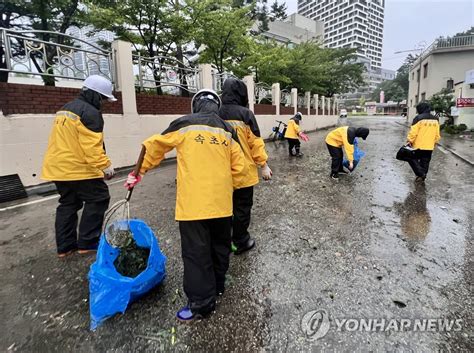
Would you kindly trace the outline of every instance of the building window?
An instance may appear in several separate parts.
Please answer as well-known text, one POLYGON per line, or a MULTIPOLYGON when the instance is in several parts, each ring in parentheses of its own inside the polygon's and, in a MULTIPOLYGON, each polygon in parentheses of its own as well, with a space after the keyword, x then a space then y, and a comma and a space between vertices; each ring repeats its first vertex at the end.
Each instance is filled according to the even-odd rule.
POLYGON ((447 79, 447 89, 452 90, 454 89, 454 83, 453 79, 449 79, 448 81, 447 79))
POLYGON ((415 75, 414 77, 415 73, 413 71, 412 76, 412 80, 414 80, 414 79, 415 75))
POLYGON ((415 98, 415 107, 417 105, 419 101, 418 100, 418 95, 416 95, 415 98))
POLYGON ((422 93, 421 96, 421 100, 423 103, 426 99, 426 93, 422 93))
POLYGON ((426 63, 425 65, 424 63, 423 70, 424 68, 423 72, 423 76, 425 79, 428 75, 428 63, 426 63))
POLYGON ((421 81, 420 80, 420 69, 418 69, 417 72, 417 82, 421 81))
POLYGON ((410 99, 410 106, 414 107, 413 106, 413 101, 414 100, 410 99))

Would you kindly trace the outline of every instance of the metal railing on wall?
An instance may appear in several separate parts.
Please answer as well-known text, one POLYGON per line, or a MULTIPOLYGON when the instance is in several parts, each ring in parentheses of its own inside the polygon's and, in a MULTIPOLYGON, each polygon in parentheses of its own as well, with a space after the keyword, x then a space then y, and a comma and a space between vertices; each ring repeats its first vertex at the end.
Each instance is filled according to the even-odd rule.
POLYGON ((0 28, 0 47, 5 59, 5 67, 0 67, 0 71, 10 72, 18 76, 42 76, 44 81, 56 78, 79 80, 84 80, 88 75, 97 74, 106 77, 114 82, 114 69, 112 53, 99 47, 94 44, 66 34, 56 32, 32 30, 18 31, 0 28))
POLYGON ((265 83, 260 82, 255 84, 254 88, 254 92, 255 100, 257 104, 271 104, 272 102, 272 87, 269 85, 265 83))
POLYGON ((197 92, 200 88, 200 69, 192 67, 172 57, 163 56, 145 57, 139 54, 132 55, 135 79, 135 85, 141 91, 155 91, 159 94, 182 95, 186 95, 197 92))
POLYGON ((297 100, 297 107, 302 108, 307 106, 306 101, 306 96, 302 95, 298 95, 297 100))
POLYGON ((290 106, 291 104, 291 92, 286 89, 282 89, 280 92, 280 104, 286 106, 290 106))
POLYGON ((212 64, 212 84, 213 90, 220 94, 222 92, 222 88, 224 83, 227 78, 237 78, 235 75, 229 72, 219 72, 216 67, 212 64))

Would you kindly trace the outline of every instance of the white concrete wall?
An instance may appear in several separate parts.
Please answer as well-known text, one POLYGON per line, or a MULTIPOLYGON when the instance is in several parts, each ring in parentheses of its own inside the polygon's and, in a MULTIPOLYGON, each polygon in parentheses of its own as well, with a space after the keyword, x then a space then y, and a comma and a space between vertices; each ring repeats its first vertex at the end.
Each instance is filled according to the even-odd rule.
MULTIPOLYGON (((19 174, 24 186, 36 185, 45 182, 40 179, 42 162, 47 146, 50 131, 54 118, 54 114, 33 114, 4 116, 0 114, 0 130, 1 134, 0 145, 0 175, 19 174)), ((140 145, 143 140, 153 134, 160 133, 167 128, 170 122, 180 115, 155 115, 127 116, 112 114, 104 114, 105 128, 104 133, 107 152, 110 157, 115 168, 130 166, 136 162, 140 149, 140 145)), ((307 131, 319 129, 335 125, 337 121, 337 116, 309 116, 305 115, 302 122, 302 128, 307 131)), ((263 138, 268 138, 272 131, 272 127, 276 125, 275 120, 288 121, 293 115, 258 115, 257 118, 263 138)), ((174 152, 168 155, 167 157, 174 157, 174 152)))

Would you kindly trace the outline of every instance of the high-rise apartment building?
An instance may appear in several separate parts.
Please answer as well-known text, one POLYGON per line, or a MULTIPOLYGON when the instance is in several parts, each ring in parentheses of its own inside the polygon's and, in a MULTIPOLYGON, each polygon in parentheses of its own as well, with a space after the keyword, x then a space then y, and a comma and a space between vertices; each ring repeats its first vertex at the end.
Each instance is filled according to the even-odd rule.
POLYGON ((298 13, 313 20, 324 21, 325 46, 336 48, 343 47, 358 48, 358 53, 365 56, 371 60, 371 69, 381 69, 383 29, 385 0, 298 0, 298 13))
POLYGON ((89 34, 93 29, 92 25, 80 28, 72 26, 65 32, 69 35, 83 41, 76 41, 75 45, 85 51, 75 51, 73 58, 75 67, 82 72, 87 73, 86 75, 102 75, 111 78, 110 63, 106 56, 97 54, 98 50, 94 47, 100 47, 101 42, 107 43, 111 43, 115 37, 113 33, 109 31, 103 30, 95 32, 90 35, 89 34))

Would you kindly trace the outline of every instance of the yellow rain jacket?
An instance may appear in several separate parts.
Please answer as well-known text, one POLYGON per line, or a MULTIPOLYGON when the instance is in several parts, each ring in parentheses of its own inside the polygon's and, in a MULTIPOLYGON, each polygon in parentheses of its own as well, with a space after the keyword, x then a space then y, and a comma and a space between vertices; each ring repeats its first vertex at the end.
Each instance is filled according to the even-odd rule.
POLYGON ((412 145, 413 149, 430 150, 434 150, 435 144, 439 142, 440 138, 440 127, 439 123, 438 118, 432 115, 428 111, 417 116, 413 121, 412 125, 408 134, 407 139, 412 145))
POLYGON ((105 177, 102 171, 112 164, 105 152, 103 136, 104 121, 98 107, 101 103, 92 91, 85 91, 75 100, 67 104, 57 113, 49 138, 48 147, 44 159, 41 178, 50 181, 67 181, 92 179, 105 177))
POLYGON ((327 135, 325 142, 331 146, 340 148, 343 147, 346 153, 347 158, 350 162, 354 160, 353 153, 354 155, 354 145, 349 142, 348 135, 348 126, 344 126, 333 130, 327 135))
POLYGON ((298 139, 298 135, 301 131, 301 129, 300 127, 293 118, 289 120, 286 132, 284 138, 298 139))
POLYGON ((190 114, 173 121, 163 133, 154 135, 143 142, 146 152, 140 173, 144 173, 160 164, 166 153, 176 147, 177 153, 177 180, 176 221, 186 221, 219 218, 232 216, 233 212, 232 197, 234 186, 241 183, 241 179, 245 172, 245 162, 243 153, 234 130, 214 112, 190 114))
POLYGON ((243 82, 235 79, 229 78, 224 82, 222 96, 222 100, 223 104, 219 111, 219 116, 230 124, 234 128, 236 132, 245 157, 245 161, 248 168, 247 174, 243 176, 242 181, 236 188, 242 188, 254 186, 259 183, 259 178, 257 166, 263 166, 267 162, 268 156, 265 150, 265 145, 260 133, 259 127, 254 115, 246 106, 248 102, 247 88, 243 82))

